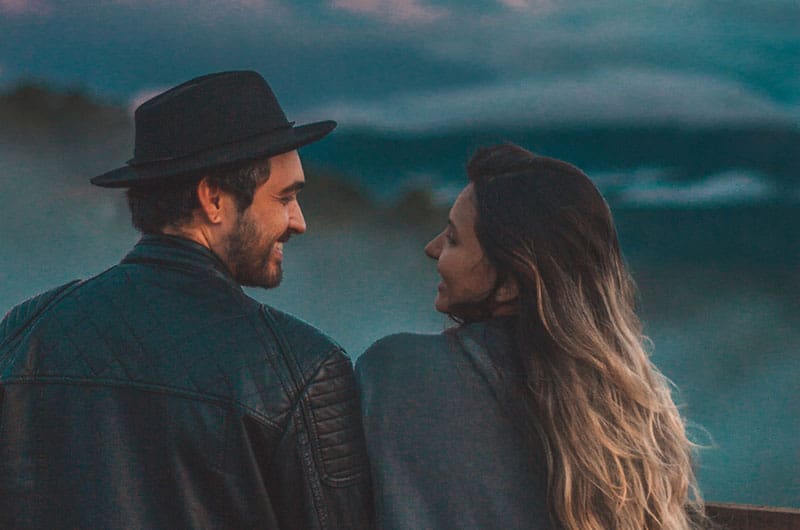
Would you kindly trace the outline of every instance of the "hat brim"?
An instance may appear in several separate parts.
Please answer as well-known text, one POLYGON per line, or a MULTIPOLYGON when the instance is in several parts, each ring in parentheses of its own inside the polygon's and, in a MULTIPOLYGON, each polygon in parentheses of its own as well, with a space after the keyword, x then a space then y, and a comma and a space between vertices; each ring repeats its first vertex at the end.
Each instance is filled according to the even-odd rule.
POLYGON ((102 187, 117 188, 128 187, 193 173, 230 164, 269 157, 288 152, 321 139, 332 131, 337 125, 336 121, 328 120, 270 132, 266 134, 254 136, 234 143, 224 145, 179 158, 138 165, 127 165, 91 178, 90 183, 102 187))

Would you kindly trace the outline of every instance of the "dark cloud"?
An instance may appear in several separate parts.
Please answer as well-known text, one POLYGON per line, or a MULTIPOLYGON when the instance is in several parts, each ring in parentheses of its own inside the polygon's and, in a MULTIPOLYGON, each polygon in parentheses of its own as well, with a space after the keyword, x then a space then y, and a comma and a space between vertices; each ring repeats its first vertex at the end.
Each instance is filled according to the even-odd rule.
MULTIPOLYGON (((510 85, 519 89, 507 103, 553 101, 550 87, 597 81, 596 85, 555 100, 555 108, 578 106, 589 120, 601 118, 610 111, 633 117, 654 101, 657 114, 688 118, 699 108, 699 119, 736 115, 797 121, 800 104, 800 74, 794 64, 800 52, 800 25, 786 22, 800 19, 800 6, 787 0, 761 2, 693 0, 647 3, 631 0, 498 0, 491 2, 444 0, 237 0, 232 2, 133 0, 67 2, 63 0, 38 0, 38 4, 16 0, 3 0, 0 9, 19 13, 4 20, 0 38, 0 81, 6 85, 20 78, 37 77, 61 85, 80 86, 123 101, 143 91, 169 86, 195 75, 223 69, 253 68, 265 73, 288 108, 301 110, 317 104, 372 108, 441 100, 456 108, 463 94, 508 94, 510 85), (616 86, 620 97, 610 106, 603 94, 616 86), (677 84, 685 103, 667 92, 677 84), (710 101, 715 112, 701 112, 710 101), (728 104, 745 106, 726 110, 728 104), (634 72, 627 83, 625 73, 634 72)), ((469 108, 462 121, 487 111, 469 108)), ((519 109, 524 116, 539 104, 519 109)))

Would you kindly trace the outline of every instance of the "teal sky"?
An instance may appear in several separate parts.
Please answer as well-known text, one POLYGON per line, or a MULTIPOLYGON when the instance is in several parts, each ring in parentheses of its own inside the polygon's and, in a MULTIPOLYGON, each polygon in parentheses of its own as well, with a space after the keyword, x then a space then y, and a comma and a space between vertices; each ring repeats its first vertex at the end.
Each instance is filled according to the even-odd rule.
MULTIPOLYGON (((712 435, 715 442, 701 453, 700 480, 708 500, 796 506, 799 462, 796 457, 798 381, 800 352, 797 215, 800 200, 800 0, 0 0, 0 93, 31 79, 59 88, 78 89, 130 108, 147 96, 198 75, 227 69, 256 69, 269 80, 290 118, 300 123, 332 118, 341 122, 336 134, 303 150, 303 156, 386 206, 412 190, 428 191, 443 206, 465 186, 464 163, 474 147, 508 140, 584 167, 615 209, 623 246, 641 289, 645 330, 655 343, 654 359, 677 384, 686 415, 712 435)), ((0 212, 0 314, 21 300, 74 278, 92 276, 120 258, 135 239, 121 193, 90 187, 87 178, 121 165, 131 154, 130 124, 77 123, 68 112, 69 121, 51 129, 0 122, 0 184, 9 198, 0 212)), ((381 335, 403 331, 438 332, 444 324, 431 305, 438 280, 434 265, 421 250, 436 231, 413 227, 414 202, 402 203, 385 227, 347 191, 340 214, 327 206, 308 213, 309 233, 288 244, 285 284, 260 299, 318 324, 356 356, 381 335)))
POLYGON ((696 124, 775 122, 797 126, 800 122, 800 4, 795 0, 675 0, 651 2, 636 0, 293 0, 101 0, 0 0, 0 87, 12 86, 21 80, 38 79, 60 87, 81 87, 108 99, 127 104, 196 75, 218 70, 253 68, 267 77, 293 119, 315 118, 321 113, 345 123, 406 130, 513 122, 582 124, 596 122, 662 122, 696 124))

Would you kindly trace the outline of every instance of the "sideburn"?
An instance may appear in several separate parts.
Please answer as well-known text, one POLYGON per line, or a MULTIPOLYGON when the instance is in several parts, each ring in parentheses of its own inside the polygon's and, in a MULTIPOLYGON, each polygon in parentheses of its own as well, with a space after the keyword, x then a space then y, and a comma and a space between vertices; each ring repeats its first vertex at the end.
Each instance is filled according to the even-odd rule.
MULTIPOLYGON (((258 252, 259 235, 254 223, 247 218, 246 213, 240 213, 234 229, 227 238, 225 245, 228 266, 237 282, 244 286, 263 287, 272 287, 274 282, 269 278, 265 277, 269 261, 269 252, 258 252)), ((280 283, 280 277, 276 281, 280 283)))

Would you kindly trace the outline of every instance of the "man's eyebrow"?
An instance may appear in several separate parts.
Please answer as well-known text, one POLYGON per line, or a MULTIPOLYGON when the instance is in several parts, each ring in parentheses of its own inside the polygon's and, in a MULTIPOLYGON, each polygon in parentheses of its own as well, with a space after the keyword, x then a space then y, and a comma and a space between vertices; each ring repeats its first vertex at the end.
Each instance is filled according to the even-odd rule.
POLYGON ((298 181, 288 186, 279 192, 280 195, 292 193, 297 192, 304 188, 306 182, 298 181))

